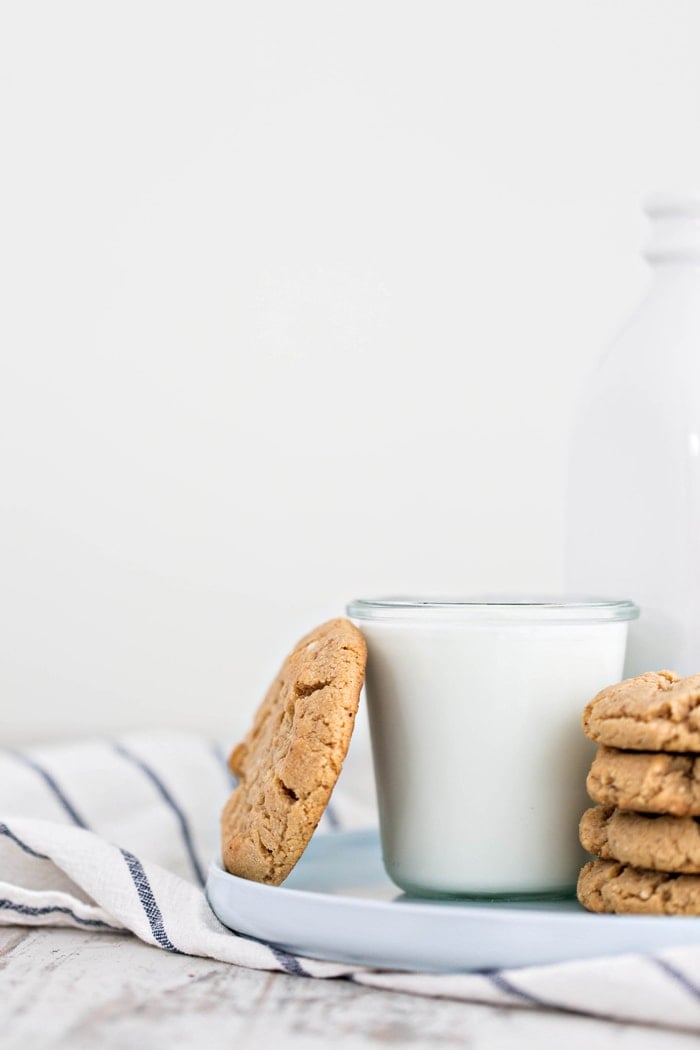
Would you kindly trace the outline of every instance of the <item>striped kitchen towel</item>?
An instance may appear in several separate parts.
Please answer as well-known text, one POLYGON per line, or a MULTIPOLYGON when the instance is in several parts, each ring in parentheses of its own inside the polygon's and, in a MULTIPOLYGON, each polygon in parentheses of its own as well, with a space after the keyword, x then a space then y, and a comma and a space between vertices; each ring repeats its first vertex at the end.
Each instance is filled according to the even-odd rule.
MULTIPOLYGON (((224 929, 210 910, 203 890, 208 860, 218 853, 218 816, 232 783, 221 752, 202 736, 171 731, 133 733, 116 741, 102 740, 0 752, 0 924, 70 925, 97 933, 105 931, 130 933, 163 950, 207 957, 258 969, 277 970, 313 978, 344 977, 365 985, 417 994, 532 1008, 558 1008, 607 1018, 700 1030, 700 921, 697 947, 670 950, 652 955, 631 955, 484 973, 424 974, 372 969, 299 957, 224 929)), ((365 815, 346 788, 336 792, 318 833, 360 826, 365 815)))

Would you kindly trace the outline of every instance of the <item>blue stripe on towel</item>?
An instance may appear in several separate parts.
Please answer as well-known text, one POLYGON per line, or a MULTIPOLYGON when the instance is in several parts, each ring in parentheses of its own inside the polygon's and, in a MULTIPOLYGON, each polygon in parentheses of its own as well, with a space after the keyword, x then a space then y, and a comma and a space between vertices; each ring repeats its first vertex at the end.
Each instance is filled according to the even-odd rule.
POLYGON ((173 952, 178 952, 177 948, 172 944, 166 932, 162 914, 157 903, 147 876, 143 867, 138 859, 126 850, 120 849, 130 873, 140 901, 148 920, 153 936, 160 947, 173 952))
MULTIPOLYGON (((574 1014, 596 1016, 609 1018, 613 1016, 607 1012, 598 1012, 587 1007, 573 1005, 569 1002, 558 1002, 532 994, 518 987, 500 971, 481 973, 490 980, 495 987, 508 994, 538 1007, 559 1010, 564 1010, 574 1014)), ((685 975, 664 960, 653 956, 647 957, 677 983, 696 998, 700 997, 700 989, 685 975)))
POLYGON ((267 945, 286 973, 294 975, 309 978, 313 976, 306 970, 295 956, 269 943, 267 945))
POLYGON ((22 752, 10 750, 8 753, 34 771, 42 779, 74 824, 84 829, 88 829, 88 825, 76 810, 63 791, 52 774, 28 755, 22 752))
POLYGON ((39 859, 46 860, 50 859, 47 855, 37 852, 17 837, 4 823, 0 823, 0 834, 10 839, 22 850, 29 855, 39 859))
POLYGON ((693 995, 694 998, 700 999, 700 987, 686 975, 665 960, 655 956, 651 956, 652 961, 678 984, 693 995))
POLYGON ((139 757, 130 751, 122 744, 115 742, 112 747, 118 754, 141 770, 144 775, 151 781, 174 814, 179 825, 185 848, 196 877, 202 887, 205 883, 205 877, 196 855, 188 822, 182 810, 160 777, 139 757))
POLYGON ((482 973, 491 983, 501 991, 511 996, 541 1007, 560 1008, 553 1004, 531 994, 517 987, 499 971, 491 971, 482 973))
POLYGON ((34 907, 14 902, 8 899, 0 899, 0 911, 9 910, 21 915, 37 917, 57 913, 68 915, 78 923, 84 926, 97 927, 119 933, 129 932, 122 928, 113 926, 101 920, 83 918, 69 908, 61 906, 34 907))

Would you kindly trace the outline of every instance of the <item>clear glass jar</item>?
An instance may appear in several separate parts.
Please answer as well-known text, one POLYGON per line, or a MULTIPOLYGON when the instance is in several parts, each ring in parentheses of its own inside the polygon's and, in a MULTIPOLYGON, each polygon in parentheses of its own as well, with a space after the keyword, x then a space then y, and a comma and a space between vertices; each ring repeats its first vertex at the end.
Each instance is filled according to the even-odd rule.
POLYGON ((652 278, 646 297, 601 362, 583 398, 574 432, 570 464, 567 521, 567 586, 607 594, 627 594, 641 606, 641 619, 631 628, 625 674, 670 668, 686 675, 700 671, 700 195, 665 195, 650 196, 645 209, 651 221, 651 238, 645 254, 652 267, 652 278))
POLYGON ((584 855, 578 840, 578 821, 587 804, 585 781, 593 750, 581 731, 581 710, 597 691, 621 677, 628 623, 638 612, 632 603, 588 600, 473 600, 405 598, 352 602, 346 611, 366 637, 368 648, 366 688, 385 867, 394 882, 411 893, 475 896, 563 894, 573 889, 584 855))

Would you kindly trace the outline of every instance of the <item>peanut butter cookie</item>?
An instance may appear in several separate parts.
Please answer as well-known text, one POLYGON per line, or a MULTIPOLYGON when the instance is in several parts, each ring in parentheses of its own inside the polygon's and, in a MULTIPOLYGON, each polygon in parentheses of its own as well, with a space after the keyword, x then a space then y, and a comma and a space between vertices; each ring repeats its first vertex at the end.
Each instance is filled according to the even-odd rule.
POLYGON ((594 758, 587 780, 587 792, 594 801, 604 806, 613 806, 648 813, 665 813, 675 816, 700 816, 700 755, 625 751, 601 745, 594 758))
POLYGON ((581 844, 590 852, 596 854, 603 860, 613 860, 640 868, 679 874, 700 874, 700 824, 694 817, 654 816, 611 808, 596 807, 585 811, 579 826, 581 844))
POLYGON ((671 671, 648 672, 611 686, 601 691, 585 708, 582 720, 584 731, 590 739, 617 748, 635 750, 684 752, 700 751, 700 673, 683 679, 671 671))
POLYGON ((700 875, 676 875, 639 869, 613 861, 596 860, 588 863, 582 868, 578 881, 577 896, 582 905, 590 911, 603 913, 680 915, 691 916, 700 915, 700 875))
POLYGON ((290 653, 256 713, 251 730, 230 754, 229 767, 240 780, 222 813, 222 852, 225 868, 234 875, 277 886, 285 879, 304 851, 324 811, 343 764, 353 730, 366 663, 366 645, 362 635, 349 620, 335 618, 305 636, 290 653))

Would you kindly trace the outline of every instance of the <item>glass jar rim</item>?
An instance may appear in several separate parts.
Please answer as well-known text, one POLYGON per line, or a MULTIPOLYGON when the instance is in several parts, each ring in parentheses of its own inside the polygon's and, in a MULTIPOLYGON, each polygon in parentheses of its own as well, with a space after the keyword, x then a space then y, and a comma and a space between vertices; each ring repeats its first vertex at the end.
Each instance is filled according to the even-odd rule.
POLYGON ((416 620, 434 622, 565 623, 597 623, 630 621, 639 617, 640 609, 631 601, 574 595, 550 596, 528 595, 521 596, 501 595, 487 595, 470 597, 436 597, 396 596, 353 600, 347 606, 347 616, 358 621, 399 621, 416 620))

